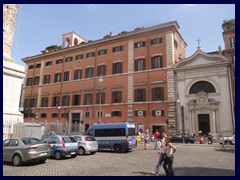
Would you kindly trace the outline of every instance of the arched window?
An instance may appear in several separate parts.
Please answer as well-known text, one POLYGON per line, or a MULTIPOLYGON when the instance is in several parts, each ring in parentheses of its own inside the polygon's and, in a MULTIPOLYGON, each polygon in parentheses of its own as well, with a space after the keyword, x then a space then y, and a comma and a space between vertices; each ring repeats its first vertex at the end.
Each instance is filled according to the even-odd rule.
POLYGON ((190 94, 196 94, 201 91, 204 91, 206 93, 215 93, 216 91, 213 85, 210 83, 206 81, 200 81, 195 83, 194 83, 190 89, 190 94))

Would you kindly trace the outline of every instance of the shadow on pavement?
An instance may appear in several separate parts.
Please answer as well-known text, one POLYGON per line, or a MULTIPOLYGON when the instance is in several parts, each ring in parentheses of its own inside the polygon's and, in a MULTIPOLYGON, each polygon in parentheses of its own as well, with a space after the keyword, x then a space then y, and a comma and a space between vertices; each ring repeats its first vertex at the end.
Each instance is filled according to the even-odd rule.
MULTIPOLYGON (((220 169, 211 168, 197 167, 192 168, 186 167, 182 167, 184 168, 173 168, 176 177, 177 176, 235 176, 235 172, 234 170, 220 169)), ((144 172, 138 171, 140 172, 132 172, 133 174, 141 176, 141 175, 146 176, 157 176, 155 175, 154 175, 150 172, 144 172)), ((158 176, 165 176, 165 173, 162 173, 158 176)))

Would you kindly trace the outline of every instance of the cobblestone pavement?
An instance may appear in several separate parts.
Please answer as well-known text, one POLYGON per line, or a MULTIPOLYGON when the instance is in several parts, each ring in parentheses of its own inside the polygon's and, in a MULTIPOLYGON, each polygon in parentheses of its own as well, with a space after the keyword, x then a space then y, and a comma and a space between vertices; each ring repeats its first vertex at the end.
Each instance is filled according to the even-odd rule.
MULTIPOLYGON (((108 151, 102 151, 92 155, 79 156, 73 159, 71 158, 67 158, 62 160, 48 159, 44 164, 28 164, 18 167, 13 166, 11 163, 3 163, 3 175, 6 176, 153 176, 151 172, 154 170, 158 157, 157 150, 154 150, 154 144, 152 141, 149 145, 148 150, 143 150, 143 143, 138 143, 138 147, 132 151, 127 153, 115 153, 108 151)), ((203 144, 179 144, 175 143, 177 150, 174 159, 173 168, 176 176, 235 176, 235 146, 231 146, 232 151, 220 151, 221 147, 217 144, 213 145, 203 144)), ((166 176, 162 167, 160 168, 160 176, 166 176)))

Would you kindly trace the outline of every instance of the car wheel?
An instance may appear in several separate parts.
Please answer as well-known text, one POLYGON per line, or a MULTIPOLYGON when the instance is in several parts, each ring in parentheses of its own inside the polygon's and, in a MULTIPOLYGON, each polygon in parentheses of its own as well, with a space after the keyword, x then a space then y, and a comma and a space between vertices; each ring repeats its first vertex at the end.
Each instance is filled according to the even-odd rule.
POLYGON ((46 159, 44 159, 42 160, 38 161, 41 163, 45 163, 46 159))
POLYGON ((95 154, 97 152, 90 152, 91 154, 95 154))
POLYGON ((71 158, 74 158, 78 155, 71 155, 71 158))
POLYGON ((56 151, 54 155, 55 159, 59 160, 62 159, 62 155, 60 151, 56 151))
POLYGON ((19 166, 23 163, 22 162, 20 155, 16 154, 17 155, 14 155, 13 159, 13 163, 15 166, 19 166))
POLYGON ((224 141, 224 145, 229 145, 230 143, 230 141, 226 141, 228 140, 224 141))
POLYGON ((121 150, 123 151, 121 152, 125 152, 125 153, 129 152, 129 149, 125 148, 121 150))
POLYGON ((84 155, 85 153, 85 149, 81 147, 80 149, 79 147, 79 155, 84 155))
POLYGON ((122 150, 120 145, 115 145, 114 148, 114 152, 117 153, 121 152, 122 150))

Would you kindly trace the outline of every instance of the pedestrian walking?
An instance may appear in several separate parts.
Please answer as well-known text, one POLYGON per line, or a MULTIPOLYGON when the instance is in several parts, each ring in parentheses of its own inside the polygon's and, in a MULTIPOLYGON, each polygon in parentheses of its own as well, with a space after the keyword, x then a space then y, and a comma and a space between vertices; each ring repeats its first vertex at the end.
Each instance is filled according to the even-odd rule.
POLYGON ((165 153, 166 141, 167 135, 165 131, 166 130, 162 130, 162 132, 160 132, 162 135, 160 150, 158 151, 159 157, 157 163, 157 164, 154 171, 152 173, 156 175, 160 174, 159 173, 159 170, 164 160, 164 156, 166 155, 165 153))
POLYGON ((146 131, 144 134, 144 150, 147 150, 148 145, 149 141, 148 143, 149 139, 149 135, 146 131))
POLYGON ((169 138, 166 138, 166 145, 165 149, 166 157, 163 164, 163 167, 167 176, 174 176, 174 172, 172 167, 174 159, 173 155, 176 151, 176 147, 172 144, 169 138))
POLYGON ((159 137, 160 133, 159 133, 158 129, 156 129, 154 135, 154 139, 155 145, 154 149, 160 149, 159 141, 159 137))

